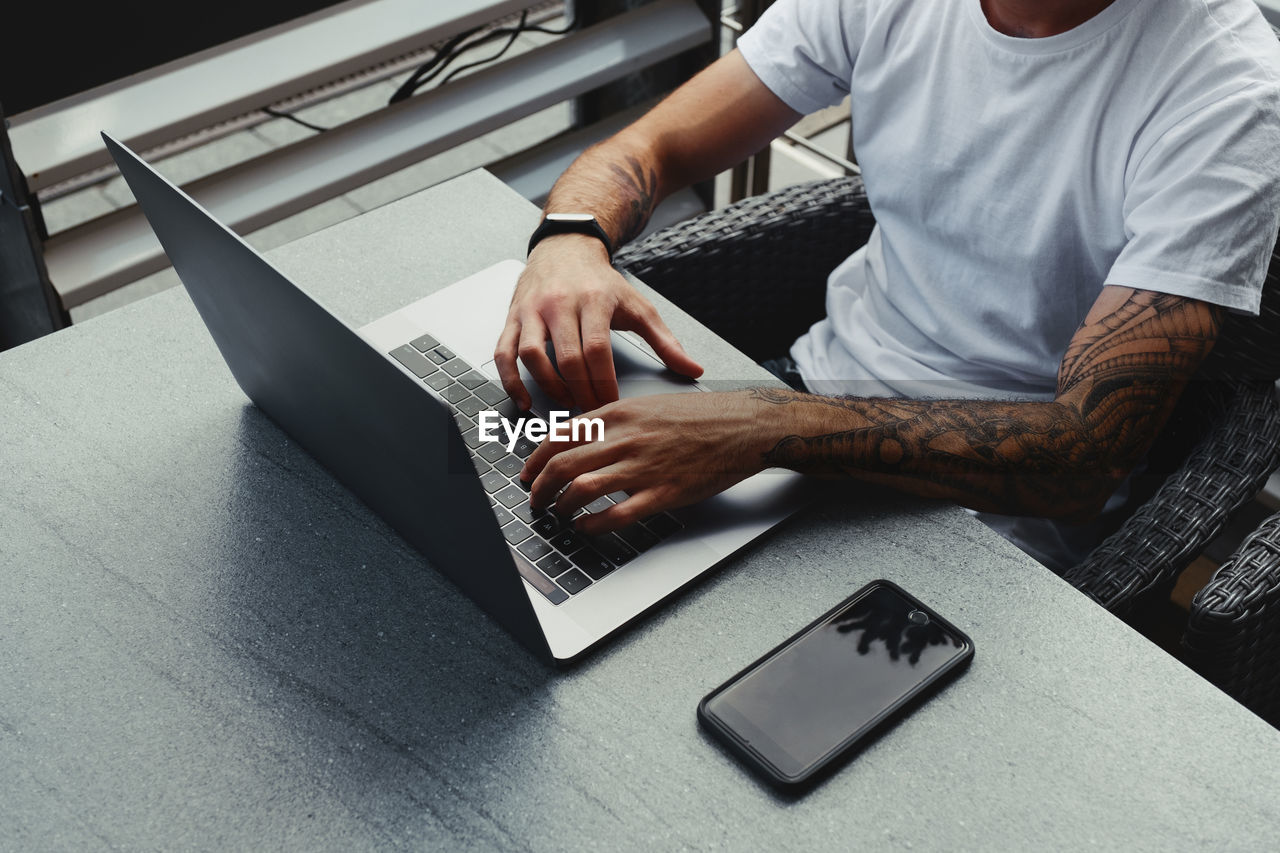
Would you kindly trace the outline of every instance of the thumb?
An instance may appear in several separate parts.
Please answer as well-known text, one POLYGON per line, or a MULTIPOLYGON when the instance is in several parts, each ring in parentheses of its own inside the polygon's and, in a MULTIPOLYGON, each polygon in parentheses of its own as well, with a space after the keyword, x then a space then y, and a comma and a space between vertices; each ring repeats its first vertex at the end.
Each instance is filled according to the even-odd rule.
POLYGON ((629 312, 635 321, 628 324, 632 330, 638 332, 669 369, 691 378, 698 378, 704 371, 703 367, 685 352, 683 347, 650 303, 645 302, 640 308, 629 312))

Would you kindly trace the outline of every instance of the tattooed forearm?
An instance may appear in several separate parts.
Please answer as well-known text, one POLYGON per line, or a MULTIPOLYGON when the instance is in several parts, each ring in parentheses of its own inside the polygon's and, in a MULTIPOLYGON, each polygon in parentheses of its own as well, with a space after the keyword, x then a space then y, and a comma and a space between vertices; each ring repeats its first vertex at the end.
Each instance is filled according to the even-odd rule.
POLYGON ((617 248, 633 239, 642 232, 661 196, 661 182, 656 162, 652 154, 637 148, 618 150, 622 143, 615 143, 610 150, 597 146, 587 150, 555 184, 546 204, 546 210, 556 212, 585 212, 593 214, 617 248))
POLYGON ((626 156, 625 165, 609 164, 618 188, 616 198, 625 205, 625 210, 619 218, 614 236, 616 244, 621 245, 639 235, 652 214, 658 185, 657 172, 652 166, 646 167, 635 156, 626 156))
POLYGON ((1057 398, 1050 402, 829 398, 767 388, 753 392, 761 402, 794 409, 787 421, 806 427, 785 436, 764 454, 764 463, 829 476, 850 476, 893 485, 920 494, 952 498, 975 508, 1014 514, 1081 517, 1094 513, 1143 454, 1169 415, 1182 389, 1215 342, 1223 310, 1197 301, 1149 292, 1109 287, 1070 343, 1060 367, 1057 398))

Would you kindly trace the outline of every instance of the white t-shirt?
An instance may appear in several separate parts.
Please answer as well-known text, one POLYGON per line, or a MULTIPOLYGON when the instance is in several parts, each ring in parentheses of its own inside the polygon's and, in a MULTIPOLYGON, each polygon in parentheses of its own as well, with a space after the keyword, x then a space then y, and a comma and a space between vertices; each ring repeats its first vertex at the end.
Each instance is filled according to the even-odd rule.
POLYGON ((877 226, 868 244, 830 274, 826 317, 795 343, 792 352, 807 385, 815 391, 873 396, 1051 398, 1065 346, 1105 284, 1168 292, 1256 314, 1266 267, 1280 224, 1280 46, 1252 0, 1117 0, 1087 22, 1065 33, 1039 40, 1009 37, 990 27, 978 0, 779 0, 739 42, 741 53, 763 83, 793 108, 805 114, 851 95, 853 143, 877 226))

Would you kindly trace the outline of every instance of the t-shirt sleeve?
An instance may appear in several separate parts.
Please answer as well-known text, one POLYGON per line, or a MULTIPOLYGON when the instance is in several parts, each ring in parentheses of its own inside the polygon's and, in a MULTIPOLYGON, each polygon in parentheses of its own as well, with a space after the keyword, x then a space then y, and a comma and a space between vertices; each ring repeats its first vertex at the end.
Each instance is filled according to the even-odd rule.
POLYGON ((866 0, 777 0, 737 42, 737 46, 749 66, 769 89, 795 111, 806 114, 840 102, 848 93, 858 46, 865 28, 866 0))
POLYGON ((1106 284, 1163 292, 1199 299, 1253 315, 1259 312, 1263 283, 1280 224, 1280 105, 1275 86, 1255 82, 1229 95, 1215 99, 1172 123, 1138 158, 1129 175, 1123 210, 1126 243, 1106 277, 1106 284))

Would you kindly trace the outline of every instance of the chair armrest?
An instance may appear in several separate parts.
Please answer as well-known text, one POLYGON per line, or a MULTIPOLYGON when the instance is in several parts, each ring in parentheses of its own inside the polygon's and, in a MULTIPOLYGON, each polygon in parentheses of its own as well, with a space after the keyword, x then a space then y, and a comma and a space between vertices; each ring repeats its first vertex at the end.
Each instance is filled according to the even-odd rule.
POLYGON ((1280 410, 1271 381, 1255 379, 1225 384, 1230 395, 1212 429, 1200 440, 1181 467, 1170 476, 1153 496, 1083 562, 1064 574, 1064 578, 1109 610, 1128 615, 1141 604, 1168 595, 1178 575, 1224 527, 1231 517, 1257 494, 1280 459, 1280 410))
POLYGON ((640 278, 756 361, 786 353, 793 341, 825 314, 826 278, 835 267, 867 241, 875 224, 860 177, 853 177, 802 184, 746 200, 669 227, 636 244, 623 247, 615 257, 615 265, 640 278))
POLYGON ((1181 644, 1182 658, 1200 674, 1271 723, 1280 728, 1280 513, 1266 520, 1240 547, 1193 598, 1187 628, 1181 644))

